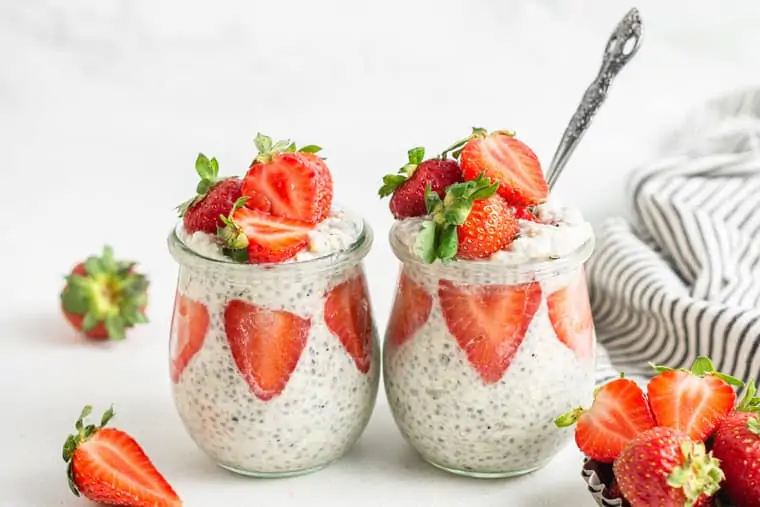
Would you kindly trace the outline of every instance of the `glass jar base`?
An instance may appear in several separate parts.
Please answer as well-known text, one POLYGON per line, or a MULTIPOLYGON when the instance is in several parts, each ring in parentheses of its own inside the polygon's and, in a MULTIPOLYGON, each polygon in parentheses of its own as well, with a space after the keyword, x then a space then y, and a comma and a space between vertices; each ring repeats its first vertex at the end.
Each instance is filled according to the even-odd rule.
POLYGON ((275 479, 295 477, 313 473, 323 469, 330 465, 330 462, 323 464, 308 468, 293 471, 273 472, 265 472, 245 470, 219 463, 216 464, 223 469, 236 474, 252 478, 269 479, 275 479))
POLYGON ((462 470, 441 465, 433 461, 428 459, 423 456, 423 459, 428 463, 434 467, 445 472, 456 475, 466 477, 478 479, 503 479, 517 477, 527 475, 540 469, 547 465, 550 460, 544 461, 535 466, 529 468, 518 470, 502 472, 483 472, 462 470))

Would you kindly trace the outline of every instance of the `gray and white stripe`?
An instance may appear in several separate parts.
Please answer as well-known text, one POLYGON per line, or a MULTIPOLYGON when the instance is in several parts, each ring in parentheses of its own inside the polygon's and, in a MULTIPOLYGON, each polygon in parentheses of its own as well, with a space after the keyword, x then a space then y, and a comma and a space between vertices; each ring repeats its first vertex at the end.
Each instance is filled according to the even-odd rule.
POLYGON ((634 172, 629 184, 633 218, 632 224, 620 218, 609 218, 597 231, 596 250, 587 266, 593 315, 600 345, 598 381, 605 381, 625 371, 627 375, 648 377, 653 373, 647 362, 687 368, 700 355, 711 357, 719 370, 746 380, 760 377, 760 90, 752 90, 714 101, 689 119, 683 129, 669 140, 662 159, 634 172))

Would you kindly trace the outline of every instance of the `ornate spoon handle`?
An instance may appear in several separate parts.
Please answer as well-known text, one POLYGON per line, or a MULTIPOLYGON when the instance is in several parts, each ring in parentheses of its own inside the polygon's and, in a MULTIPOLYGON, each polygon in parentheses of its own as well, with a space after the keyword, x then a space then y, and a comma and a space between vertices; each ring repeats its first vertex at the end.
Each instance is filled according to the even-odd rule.
POLYGON ((602 63, 598 75, 586 90, 580 103, 569 123, 556 150, 547 172, 547 183, 551 189, 556 182, 570 157, 573 153, 589 126, 594 116, 606 98, 608 90, 613 79, 638 50, 642 36, 642 22, 637 8, 632 8, 619 23, 610 37, 606 46, 602 63))

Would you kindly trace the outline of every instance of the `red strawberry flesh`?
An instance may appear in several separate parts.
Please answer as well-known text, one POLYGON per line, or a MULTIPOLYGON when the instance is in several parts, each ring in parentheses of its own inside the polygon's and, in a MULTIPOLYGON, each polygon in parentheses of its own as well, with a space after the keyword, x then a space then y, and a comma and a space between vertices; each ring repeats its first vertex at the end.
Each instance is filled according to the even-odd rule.
POLYGON ((235 177, 218 181, 202 200, 187 210, 183 217, 183 224, 186 232, 191 233, 201 231, 210 234, 216 234, 218 227, 223 227, 224 223, 220 220, 220 215, 227 216, 232 209, 235 202, 241 195, 241 181, 235 177))
POLYGON ((175 307, 172 317, 173 341, 172 345, 171 378, 175 384, 179 382, 182 374, 189 363, 202 347, 209 327, 210 318, 208 310, 204 304, 186 297, 178 291, 175 298, 175 307))
POLYGON ((389 204, 391 212, 396 219, 401 219, 411 217, 423 216, 427 214, 425 199, 425 191, 429 184, 432 191, 437 193, 442 200, 445 196, 445 189, 452 184, 462 181, 462 173, 459 165, 455 160, 447 159, 443 160, 437 159, 430 159, 421 163, 414 171, 410 177, 395 190, 389 204))
POLYGON ((402 270, 399 280, 397 291, 386 332, 389 345, 395 348, 399 347, 412 337, 428 320, 433 304, 432 296, 429 294, 408 275, 402 270))
POLYGON ((594 345, 594 328, 584 270, 580 269, 578 273, 573 277, 568 285, 555 291, 547 297, 548 314, 554 330, 560 341, 581 358, 586 359, 593 359, 594 345))
POLYGON ((330 331, 338 337, 346 351, 353 360, 358 370, 363 373, 368 373, 371 365, 373 334, 373 325, 370 302, 365 278, 362 273, 333 288, 327 295, 324 309, 325 321, 330 331))
POLYGON ((494 384, 501 379, 509 367, 525 337, 528 328, 541 302, 541 286, 537 283, 529 283, 517 285, 460 285, 447 280, 440 280, 438 292, 442 312, 449 330, 467 356, 469 361, 485 384, 494 384))
POLYGON ((249 241, 248 250, 249 261, 253 263, 274 263, 283 262, 292 258, 309 245, 309 232, 313 230, 313 225, 307 222, 278 217, 242 206, 234 211, 232 219, 242 230, 249 241))

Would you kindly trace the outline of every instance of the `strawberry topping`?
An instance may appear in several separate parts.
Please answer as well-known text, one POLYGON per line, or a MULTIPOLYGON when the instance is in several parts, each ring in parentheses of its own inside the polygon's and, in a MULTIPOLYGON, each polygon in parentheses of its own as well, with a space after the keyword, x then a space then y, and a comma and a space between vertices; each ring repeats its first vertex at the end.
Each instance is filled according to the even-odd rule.
POLYGON ((216 235, 217 228, 224 226, 219 216, 229 214, 235 202, 241 195, 241 181, 236 178, 218 179, 218 173, 219 167, 216 158, 208 159, 202 152, 197 158, 195 166, 196 171, 201 179, 197 186, 197 195, 177 207, 186 232, 191 233, 200 231, 216 235))
POLYGON ((243 206, 234 210, 230 218, 226 220, 226 228, 220 235, 232 240, 231 247, 238 250, 246 249, 248 260, 252 263, 276 263, 283 262, 292 258, 309 245, 309 233, 314 228, 311 223, 275 216, 243 206))

